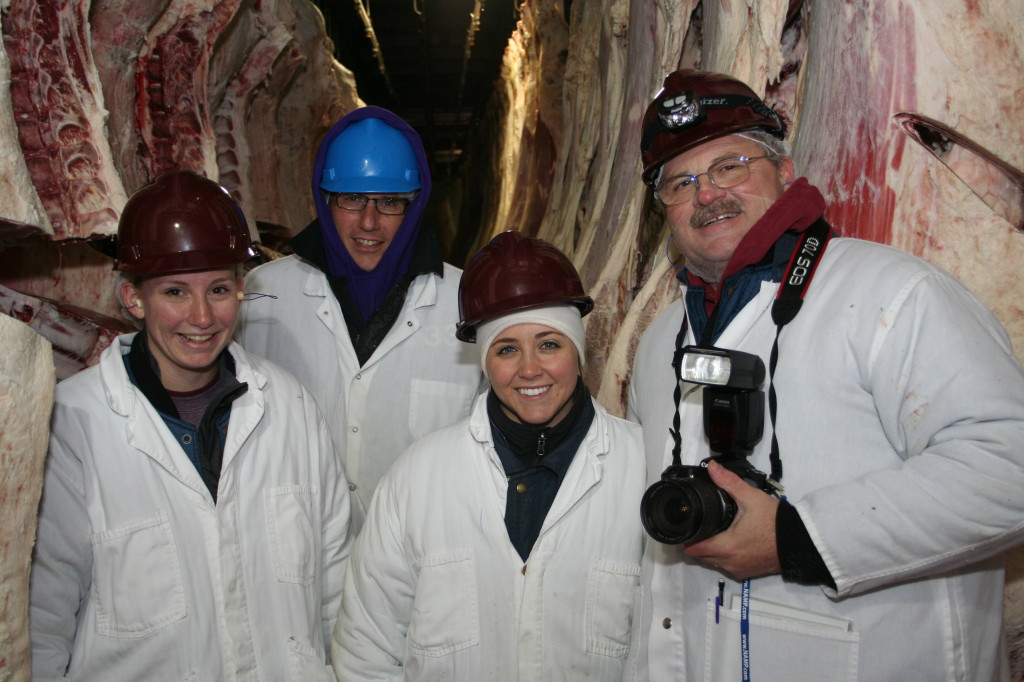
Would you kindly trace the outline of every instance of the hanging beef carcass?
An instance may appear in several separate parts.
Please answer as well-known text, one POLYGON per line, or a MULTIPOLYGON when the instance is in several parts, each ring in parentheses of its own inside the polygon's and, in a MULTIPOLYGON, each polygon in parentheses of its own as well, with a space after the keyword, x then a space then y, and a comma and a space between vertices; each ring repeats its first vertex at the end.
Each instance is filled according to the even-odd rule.
POLYGON ((61 239, 111 233, 115 229, 118 212, 126 199, 120 178, 113 166, 104 128, 105 113, 97 75, 91 55, 91 41, 86 18, 89 3, 73 0, 38 2, 31 0, 13 0, 2 15, 4 49, 10 68, 9 96, 19 147, 33 187, 45 210, 48 223, 37 227, 61 239))
POLYGON ((49 416, 52 408, 54 381, 53 355, 49 343, 25 324, 11 317, 0 315, 0 345, 4 350, 0 357, 0 498, 3 502, 3 522, 0 526, 0 621, 0 679, 16 682, 27 682, 30 678, 30 645, 27 626, 29 608, 28 597, 30 559, 35 537, 37 511, 42 487, 44 457, 47 446, 49 416))

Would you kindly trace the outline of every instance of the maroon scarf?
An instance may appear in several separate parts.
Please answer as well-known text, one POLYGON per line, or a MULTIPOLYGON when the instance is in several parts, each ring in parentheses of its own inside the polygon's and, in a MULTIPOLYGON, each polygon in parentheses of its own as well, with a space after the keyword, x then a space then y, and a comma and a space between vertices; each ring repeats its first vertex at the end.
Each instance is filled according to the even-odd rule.
POLYGON ((709 317, 719 299, 722 285, 729 276, 750 265, 760 262, 781 236, 787 232, 802 233, 825 213, 826 203, 821 193, 804 178, 799 178, 791 184, 781 197, 773 203, 765 213, 743 238, 730 258, 719 282, 708 283, 691 273, 687 273, 689 286, 703 286, 705 290, 705 310, 709 317))

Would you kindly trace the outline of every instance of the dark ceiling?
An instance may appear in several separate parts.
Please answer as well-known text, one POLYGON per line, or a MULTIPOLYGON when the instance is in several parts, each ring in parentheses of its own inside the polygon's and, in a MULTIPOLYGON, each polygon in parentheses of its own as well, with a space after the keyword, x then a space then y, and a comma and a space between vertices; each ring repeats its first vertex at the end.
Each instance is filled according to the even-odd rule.
POLYGON ((336 59, 354 72, 359 95, 364 102, 390 109, 404 118, 420 133, 432 162, 434 176, 439 179, 458 165, 465 142, 481 117, 499 74, 502 56, 518 17, 517 0, 323 0, 313 0, 324 15, 328 34, 334 42, 336 59), (379 59, 359 9, 361 5, 367 12, 379 50, 379 59), (479 29, 472 32, 472 44, 467 48, 473 14, 479 11, 479 29))

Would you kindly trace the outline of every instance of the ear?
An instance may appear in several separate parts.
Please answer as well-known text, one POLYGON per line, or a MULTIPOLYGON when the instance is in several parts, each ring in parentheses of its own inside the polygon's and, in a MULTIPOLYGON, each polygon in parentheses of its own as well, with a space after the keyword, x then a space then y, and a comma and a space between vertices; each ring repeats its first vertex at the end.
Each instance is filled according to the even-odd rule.
POLYGON ((121 283, 120 292, 120 299, 126 310, 135 318, 139 320, 143 320, 145 316, 145 312, 141 303, 141 293, 133 282, 126 281, 121 283))
POLYGON ((791 183, 796 179, 795 172, 795 167, 792 158, 788 157, 785 157, 782 162, 779 168, 779 175, 781 180, 784 185, 791 183))

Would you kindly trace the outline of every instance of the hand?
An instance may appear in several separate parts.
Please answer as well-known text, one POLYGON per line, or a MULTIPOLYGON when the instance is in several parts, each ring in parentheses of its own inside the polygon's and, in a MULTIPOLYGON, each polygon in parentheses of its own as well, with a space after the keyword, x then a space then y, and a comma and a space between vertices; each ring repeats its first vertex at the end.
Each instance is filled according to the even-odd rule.
POLYGON ((781 569, 776 546, 775 522, 779 500, 751 486, 736 475, 712 460, 708 465, 708 472, 713 482, 732 497, 737 505, 736 517, 728 529, 702 541, 685 547, 684 552, 705 564, 722 571, 734 579, 738 580, 780 573, 781 569))

